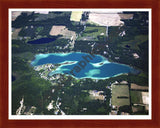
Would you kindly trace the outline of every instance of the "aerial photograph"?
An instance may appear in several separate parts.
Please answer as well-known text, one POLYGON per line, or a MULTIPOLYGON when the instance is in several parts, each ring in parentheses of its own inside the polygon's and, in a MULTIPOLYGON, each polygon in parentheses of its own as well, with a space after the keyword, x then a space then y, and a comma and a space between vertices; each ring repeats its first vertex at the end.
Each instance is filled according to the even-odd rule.
POLYGON ((149 66, 149 22, 149 11, 145 10, 126 10, 118 9, 114 10, 106 9, 60 9, 54 10, 50 9, 36 9, 16 10, 12 9, 10 15, 10 27, 11 70, 10 79, 11 83, 10 88, 11 95, 10 99, 11 115, 26 115, 30 116, 37 115, 84 115, 105 115, 109 116, 116 115, 149 115, 150 97, 149 66))

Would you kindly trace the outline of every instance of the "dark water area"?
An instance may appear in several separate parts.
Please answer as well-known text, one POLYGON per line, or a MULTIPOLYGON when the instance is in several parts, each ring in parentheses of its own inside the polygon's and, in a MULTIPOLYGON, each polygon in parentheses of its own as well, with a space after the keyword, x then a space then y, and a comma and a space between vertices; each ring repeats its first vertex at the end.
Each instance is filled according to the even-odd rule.
POLYGON ((141 73, 141 71, 139 70, 131 70, 130 73, 137 75, 141 73))
POLYGON ((12 75, 12 81, 15 81, 16 79, 16 77, 12 75))
POLYGON ((56 38, 42 38, 40 39, 35 40, 31 41, 28 41, 29 44, 43 44, 52 42, 56 40, 56 38))

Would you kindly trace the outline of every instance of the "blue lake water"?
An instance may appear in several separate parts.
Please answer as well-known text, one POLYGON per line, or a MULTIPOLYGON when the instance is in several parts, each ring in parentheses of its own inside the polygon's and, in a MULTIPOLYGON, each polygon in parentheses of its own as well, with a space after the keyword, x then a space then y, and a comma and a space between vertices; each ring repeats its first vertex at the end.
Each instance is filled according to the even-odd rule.
POLYGON ((105 58, 103 56, 97 55, 91 55, 86 53, 74 52, 72 53, 56 53, 42 54, 38 54, 36 55, 34 60, 30 63, 34 66, 42 65, 45 64, 49 63, 56 64, 64 63, 63 65, 59 66, 56 70, 49 73, 50 77, 51 76, 54 74, 66 74, 71 75, 76 78, 87 78, 100 79, 104 79, 116 76, 121 74, 128 73, 133 73, 137 72, 136 70, 129 66, 121 64, 110 62, 105 58), (70 63, 65 63, 68 62, 70 63))
POLYGON ((51 42, 57 40, 54 38, 42 38, 40 39, 35 40, 31 41, 28 41, 29 44, 43 44, 51 42))

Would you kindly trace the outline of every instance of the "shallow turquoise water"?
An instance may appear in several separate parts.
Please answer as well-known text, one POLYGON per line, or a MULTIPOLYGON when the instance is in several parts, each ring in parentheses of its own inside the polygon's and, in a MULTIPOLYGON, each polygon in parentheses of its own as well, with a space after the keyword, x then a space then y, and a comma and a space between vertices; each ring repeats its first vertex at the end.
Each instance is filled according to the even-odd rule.
POLYGON ((66 74, 74 76, 76 78, 87 78, 100 79, 104 79, 116 76, 125 73, 133 72, 137 71, 129 66, 121 64, 109 62, 107 59, 102 56, 98 55, 91 55, 86 53, 74 52, 72 53, 56 53, 42 54, 38 54, 36 55, 34 60, 30 63, 34 66, 41 65, 49 63, 57 64, 60 63, 65 63, 65 64, 60 66, 54 71, 49 74, 51 76, 54 74, 66 74), (74 63, 69 63, 67 64, 64 62, 72 62, 74 63))

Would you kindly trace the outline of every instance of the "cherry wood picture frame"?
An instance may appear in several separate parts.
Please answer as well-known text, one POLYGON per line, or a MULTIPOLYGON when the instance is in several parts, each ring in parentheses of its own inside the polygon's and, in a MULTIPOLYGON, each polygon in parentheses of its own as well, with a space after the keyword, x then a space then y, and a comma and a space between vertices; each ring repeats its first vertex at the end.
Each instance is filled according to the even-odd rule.
POLYGON ((160 109, 159 111, 160 105, 160 67, 159 69, 160 59, 159 54, 160 43, 159 39, 160 35, 160 0, 132 0, 134 1, 128 0, 31 0, 33 1, 25 0, 13 0, 15 1, 7 0, 0 0, 0 128, 27 128, 25 127, 34 128, 91 128, 104 128, 117 127, 122 128, 129 127, 156 128, 160 128, 160 109), (152 9, 152 20, 151 18, 152 24, 151 36, 152 46, 152 72, 151 76, 152 80, 152 113, 152 120, 135 120, 137 119, 131 120, 92 120, 54 120, 9 120, 8 116, 9 108, 8 98, 9 98, 8 92, 8 88, 9 82, 8 84, 9 60, 9 21, 8 16, 9 12, 9 8, 67 8, 81 8, 79 9, 88 8, 104 8, 108 9, 111 8, 115 9, 119 8, 123 9, 128 8, 132 9, 133 8, 148 8, 152 9))

